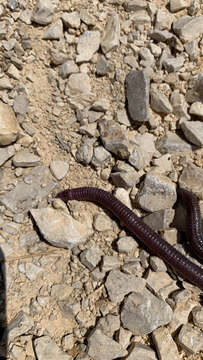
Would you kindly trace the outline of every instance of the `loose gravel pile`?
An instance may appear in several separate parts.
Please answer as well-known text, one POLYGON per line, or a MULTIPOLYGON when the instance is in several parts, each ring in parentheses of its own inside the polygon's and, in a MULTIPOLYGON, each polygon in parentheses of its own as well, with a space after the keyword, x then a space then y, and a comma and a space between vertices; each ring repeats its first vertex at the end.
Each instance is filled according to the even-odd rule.
POLYGON ((203 0, 69 0, 48 0, 28 1, 0 0, 0 181, 1 315, 1 336, 0 358, 15 360, 111 360, 116 359, 141 360, 200 360, 203 353, 203 311, 200 300, 201 290, 176 275, 162 260, 148 252, 118 221, 102 208, 92 203, 72 201, 67 206, 60 200, 53 197, 61 189, 85 186, 94 186, 112 192, 166 240, 194 262, 201 266, 190 250, 183 234, 186 229, 185 211, 180 204, 173 209, 177 199, 176 185, 196 193, 203 213, 203 0))

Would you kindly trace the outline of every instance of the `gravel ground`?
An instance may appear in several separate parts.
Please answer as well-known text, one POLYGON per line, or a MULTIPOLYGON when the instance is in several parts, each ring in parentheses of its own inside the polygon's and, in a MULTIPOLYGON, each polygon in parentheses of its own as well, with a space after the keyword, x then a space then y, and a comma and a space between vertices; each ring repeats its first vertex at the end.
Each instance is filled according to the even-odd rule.
POLYGON ((186 359, 200 360, 203 353, 203 313, 200 290, 175 274, 161 259, 151 254, 107 211, 92 203, 71 201, 68 206, 54 197, 57 192, 66 188, 93 186, 112 192, 163 237, 194 262, 201 266, 188 247, 183 234, 186 229, 185 212, 179 203, 174 211, 176 200, 176 186, 181 186, 196 193, 203 215, 203 6, 202 0, 172 0, 168 1, 132 0, 32 1, 0 0, 0 194, 1 294, 1 338, 0 359, 20 360, 75 360, 149 359, 170 360, 186 359))

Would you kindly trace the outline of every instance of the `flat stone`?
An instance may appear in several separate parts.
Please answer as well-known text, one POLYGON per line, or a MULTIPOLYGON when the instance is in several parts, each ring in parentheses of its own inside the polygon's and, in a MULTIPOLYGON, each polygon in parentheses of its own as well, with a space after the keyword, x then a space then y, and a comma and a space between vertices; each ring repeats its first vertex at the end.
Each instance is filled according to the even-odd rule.
POLYGON ((48 40, 58 40, 62 39, 63 35, 63 24, 61 19, 58 20, 58 21, 48 27, 44 33, 43 38, 43 39, 48 40))
POLYGON ((129 157, 129 152, 128 148, 129 146, 129 142, 125 132, 119 124, 112 120, 106 121, 108 120, 103 120, 105 121, 100 122, 99 126, 100 128, 100 134, 102 142, 106 150, 107 150, 113 153, 122 159, 125 159, 129 157))
POLYGON ((69 169, 69 165, 66 161, 60 160, 52 160, 50 163, 50 170, 52 174, 56 179, 60 181, 61 180, 67 175, 69 169))
POLYGON ((190 114, 200 117, 203 121, 203 103, 201 102, 194 102, 191 106, 189 112, 190 114))
POLYGON ((170 333, 168 329, 163 327, 161 327, 153 331, 152 336, 153 340, 155 344, 157 353, 160 360, 169 360, 173 359, 180 360, 180 357, 177 346, 170 333))
POLYGON ((7 72, 8 76, 16 80, 20 80, 20 73, 16 66, 13 64, 11 64, 8 69, 7 72))
POLYGON ((173 108, 173 113, 179 117, 184 117, 187 119, 191 118, 190 117, 187 112, 188 105, 183 94, 181 94, 178 90, 174 90, 170 98, 170 101, 173 108))
POLYGON ((98 75, 103 76, 113 71, 113 67, 112 65, 106 58, 103 54, 98 54, 96 66, 96 72, 98 75))
POLYGON ((203 31, 203 15, 202 15, 194 17, 186 16, 184 16, 179 18, 175 21, 173 23, 173 29, 175 32, 180 38, 182 40, 185 42, 187 41, 191 41, 197 38, 202 35, 203 31))
POLYGON ((60 301, 67 300, 71 294, 73 290, 73 289, 70 285, 64 284, 54 284, 51 288, 51 296, 52 296, 56 299, 60 301))
POLYGON ((43 273, 43 268, 32 263, 28 262, 26 262, 24 266, 24 264, 21 264, 18 266, 19 272, 23 273, 29 280, 34 281, 41 277, 42 279, 43 273))
POLYGON ((133 23, 137 25, 140 24, 150 24, 151 20, 151 19, 147 11, 145 10, 138 10, 140 11, 136 11, 134 15, 131 16, 131 21, 133 21, 133 23))
POLYGON ((155 24, 155 28, 161 30, 167 29, 169 30, 171 29, 171 25, 173 20, 173 16, 168 12, 164 10, 158 8, 156 14, 155 24))
POLYGON ((24 95, 17 95, 14 100, 13 108, 16 114, 18 114, 24 116, 27 114, 28 110, 28 101, 26 96, 24 95))
POLYGON ((131 70, 126 77, 125 82, 128 111, 132 121, 135 122, 146 122, 149 118, 149 78, 146 72, 139 70, 131 70))
POLYGON ((165 173, 172 172, 173 170, 173 165, 172 161, 171 156, 170 154, 165 154, 160 157, 156 159, 155 160, 154 158, 152 162, 155 167, 155 170, 160 173, 165 173))
POLYGON ((48 243, 52 244, 53 246, 66 248, 71 249, 81 243, 85 242, 87 238, 90 234, 90 232, 85 225, 73 219, 71 216, 53 209, 51 208, 43 208, 41 209, 31 209, 30 212, 36 223, 38 227, 40 232, 48 243))
POLYGON ((9 159, 14 156, 15 152, 15 149, 13 145, 11 145, 9 146, 0 148, 0 166, 1 166, 9 159))
POLYGON ((203 334, 199 329, 195 327, 190 324, 185 324, 187 325, 183 325, 178 335, 178 342, 179 344, 183 349, 191 354, 194 354, 203 349, 203 334))
POLYGON ((78 63, 90 61, 95 52, 99 49, 100 43, 100 32, 98 31, 86 31, 79 37, 77 45, 77 51, 78 55, 76 57, 76 62, 78 63))
POLYGON ((91 271, 98 265, 101 260, 102 252, 99 248, 95 247, 91 247, 91 248, 84 250, 80 255, 80 260, 83 265, 84 265, 91 271))
POLYGON ((32 17, 32 21, 38 24, 43 25, 47 25, 51 23, 53 18, 56 7, 56 6, 52 0, 38 0, 35 7, 33 11, 32 17))
POLYGON ((160 113, 166 115, 172 112, 172 107, 167 97, 156 89, 154 88, 152 88, 150 92, 150 103, 151 107, 155 112, 160 113))
POLYGON ((150 256, 150 264, 151 268, 155 271, 153 272, 165 272, 167 271, 167 267, 164 262, 163 260, 156 256, 150 256))
POLYGON ((13 89, 13 85, 11 84, 10 80, 4 77, 3 76, 0 80, 0 90, 11 90, 13 89))
POLYGON ((161 30, 155 29, 150 33, 150 37, 154 40, 158 42, 166 42, 171 39, 173 35, 168 31, 166 30, 161 30))
POLYGON ((110 218, 105 214, 97 214, 94 216, 93 225, 95 229, 96 230, 100 232, 113 230, 112 229, 112 222, 110 218))
POLYGON ((163 66, 167 71, 168 73, 172 72, 176 72, 182 68, 185 60, 183 56, 176 56, 178 57, 168 56, 170 57, 166 57, 163 62, 163 66))
POLYGON ((72 60, 68 60, 66 61, 62 64, 59 67, 59 76, 60 76, 64 79, 68 78, 68 76, 74 73, 79 73, 79 68, 77 64, 72 60))
POLYGON ((120 317, 119 315, 115 315, 109 314, 105 316, 98 319, 100 320, 97 323, 96 328, 102 331, 102 333, 106 335, 106 336, 113 337, 115 332, 119 330, 120 326, 120 317))
POLYGON ((127 254, 134 251, 138 246, 138 245, 134 238, 130 236, 123 236, 125 237, 121 237, 117 242, 117 246, 119 253, 123 253, 127 254))
MULTIPOLYGON (((9 323, 5 332, 8 336, 8 339, 6 339, 10 342, 14 340, 16 338, 22 335, 28 334, 31 329, 33 328, 34 324, 34 322, 32 318, 23 311, 21 310, 17 315, 14 320, 13 320, 9 323)), ((4 333, 3 338, 5 335, 4 333)))
POLYGON ((91 26, 95 26, 96 22, 95 18, 94 18, 93 14, 90 14, 88 10, 89 9, 82 8, 81 10, 80 8, 80 12, 79 14, 81 19, 86 25, 91 26))
POLYGON ((184 121, 182 122, 181 123, 181 128, 184 134, 184 135, 188 141, 198 146, 199 147, 203 147, 203 122, 199 121, 184 121))
POLYGON ((203 330, 203 308, 199 306, 195 307, 192 311, 193 321, 194 324, 203 330))
POLYGON ((14 142, 17 138, 19 134, 19 129, 17 121, 14 112, 10 106, 0 101, 0 145, 9 145, 14 142))
POLYGON ((91 163, 93 156, 93 148, 92 144, 86 143, 82 143, 77 150, 76 154, 75 154, 77 161, 83 163, 85 165, 89 165, 87 164, 91 163))
POLYGON ((168 131, 164 136, 157 141, 156 146, 157 150, 158 150, 163 154, 169 153, 174 154, 178 154, 182 152, 191 152, 192 150, 192 145, 189 144, 181 138, 175 133, 168 131))
POLYGON ((185 50, 189 56, 189 59, 192 61, 196 60, 199 54, 199 50, 198 41, 197 39, 190 41, 185 44, 185 50))
POLYGON ((107 20, 104 30, 101 42, 101 48, 103 53, 105 54, 114 49, 118 47, 119 43, 120 35, 120 19, 118 14, 116 13, 112 13, 107 20))
POLYGON ((72 12, 69 13, 65 12, 61 15, 61 18, 65 26, 65 27, 70 28, 68 27, 72 28, 76 28, 76 29, 80 27, 80 16, 78 12, 76 11, 72 12))
POLYGON ((181 299, 178 301, 177 302, 173 308, 173 318, 169 325, 169 329, 170 333, 174 333, 178 331, 176 330, 179 330, 183 324, 187 324, 189 316, 192 310, 196 305, 195 301, 194 301, 187 296, 185 298, 181 299))
POLYGON ((123 188, 127 189, 131 188, 137 184, 139 180, 139 176, 135 169, 133 167, 126 163, 121 161, 118 161, 116 165, 113 169, 111 173, 111 177, 113 184, 119 187, 123 187, 123 188))
POLYGON ((103 272, 108 272, 112 270, 119 269, 121 265, 122 264, 121 259, 116 256, 104 255, 102 260, 102 264, 101 268, 103 272))
POLYGON ((70 91, 73 95, 78 94, 83 94, 90 93, 91 89, 90 79, 88 75, 84 73, 79 73, 75 74, 71 74, 69 77, 67 84, 70 90, 70 91))
POLYGON ((112 270, 109 274, 105 283, 106 289, 107 289, 110 300, 115 304, 119 303, 123 300, 125 295, 129 294, 130 292, 141 291, 143 290, 145 286, 146 280, 139 278, 134 275, 130 275, 120 272, 122 271, 116 270, 112 270))
POLYGON ((45 335, 46 336, 42 336, 34 340, 34 347, 38 360, 70 360, 74 359, 69 355, 61 350, 55 342, 49 336, 45 335))
POLYGON ((174 183, 167 177, 152 171, 147 173, 145 177, 143 186, 137 195, 137 201, 140 207, 145 210, 153 212, 172 207, 176 201, 177 196, 176 195, 176 188, 174 183))
POLYGON ((170 0, 170 11, 173 13, 175 13, 184 9, 190 7, 191 1, 189 0, 170 0))
POLYGON ((20 213, 27 212, 31 208, 36 206, 49 194, 54 190, 56 184, 53 180, 47 167, 43 166, 38 166, 33 169, 27 174, 23 177, 23 181, 18 182, 15 188, 9 192, 5 194, 0 196, 0 203, 10 210, 15 213, 20 213))
POLYGON ((145 288, 142 292, 136 291, 129 295, 125 298, 123 307, 121 311, 121 321, 124 327, 131 331, 135 335, 141 335, 148 334, 159 327, 167 324, 171 321, 173 314, 172 310, 168 304, 164 301, 156 297, 152 294, 145 288))
POLYGON ((129 355, 127 359, 130 360, 157 360, 157 358, 156 354, 152 348, 151 347, 141 343, 137 342, 133 342, 131 350, 129 355))
POLYGON ((179 178, 179 186, 195 193, 198 198, 202 200, 203 200, 203 191, 202 187, 203 179, 203 169, 197 166, 192 163, 188 163, 188 164, 183 170, 179 178))
POLYGON ((136 11, 140 10, 147 9, 147 1, 143 0, 129 0, 131 1, 126 1, 124 4, 125 10, 130 12, 132 11, 136 11))
POLYGON ((144 223, 146 224, 154 230, 157 231, 163 231, 169 227, 173 220, 175 211, 172 209, 161 209, 163 210, 156 211, 150 214, 145 216, 143 219, 144 223))
POLYGON ((96 330, 89 336, 88 341, 88 355, 95 360, 112 360, 117 358, 125 356, 129 353, 121 347, 121 345, 111 338, 105 335, 99 329, 97 330, 96 330))
POLYGON ((94 147, 92 160, 91 163, 93 166, 98 167, 102 167, 107 163, 108 163, 112 156, 111 156, 110 152, 109 152, 102 146, 96 146, 98 147, 94 147))
MULTIPOLYGON (((165 272, 159 271, 161 272, 156 272, 149 270, 146 277, 147 284, 149 289, 154 293, 158 295, 162 298, 166 298, 168 295, 167 293, 166 296, 163 297, 162 291, 164 290, 166 293, 166 289, 168 286, 169 290, 169 294, 171 291, 171 286, 173 283, 174 282, 172 278, 165 272)), ((174 291, 176 289, 175 287, 174 291)))
POLYGON ((146 133, 144 134, 139 134, 132 138, 131 137, 131 142, 133 146, 133 149, 129 157, 129 163, 138 171, 145 168, 145 167, 149 165, 151 161, 153 156, 156 152, 155 143, 155 138, 152 134, 146 133))
POLYGON ((39 156, 35 155, 32 153, 30 153, 28 149, 23 149, 16 153, 13 158, 13 165, 16 167, 32 167, 39 166, 41 161, 39 156))

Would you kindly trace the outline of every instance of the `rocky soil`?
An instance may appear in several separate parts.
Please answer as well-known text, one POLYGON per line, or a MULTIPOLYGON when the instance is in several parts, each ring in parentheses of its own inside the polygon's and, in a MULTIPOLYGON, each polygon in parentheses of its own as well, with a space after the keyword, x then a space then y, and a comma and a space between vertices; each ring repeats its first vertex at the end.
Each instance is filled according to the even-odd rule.
POLYGON ((152 254, 138 241, 107 211, 92 203, 72 201, 67 206, 54 196, 62 189, 84 186, 95 186, 113 193, 165 239, 200 266, 199 261, 194 257, 183 235, 186 228, 185 213, 180 204, 174 209, 177 198, 175 186, 181 186, 196 193, 203 213, 203 0, 69 0, 41 0, 33 1, 0 0, 0 236, 1 258, 1 337, 0 358, 15 360, 109 360, 118 359, 177 360, 181 359, 200 360, 203 353, 203 311, 199 288, 178 277, 161 259, 152 254))

